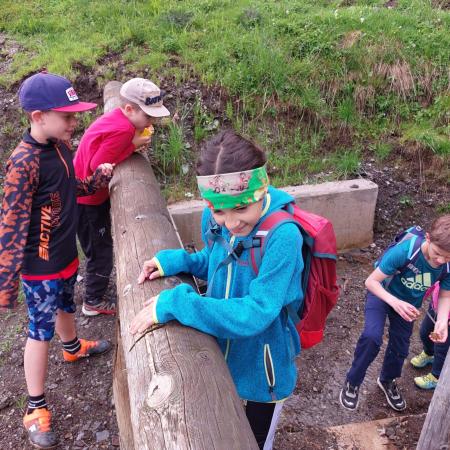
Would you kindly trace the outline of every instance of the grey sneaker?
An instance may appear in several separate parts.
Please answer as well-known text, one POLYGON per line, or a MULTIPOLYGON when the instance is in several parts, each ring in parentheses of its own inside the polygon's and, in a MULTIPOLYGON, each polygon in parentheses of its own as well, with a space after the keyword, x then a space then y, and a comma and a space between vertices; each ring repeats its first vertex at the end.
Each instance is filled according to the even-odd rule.
POLYGON ((82 313, 86 316, 90 317, 100 315, 116 315, 116 304, 105 299, 103 299, 96 303, 90 303, 84 302, 82 308, 82 313))
POLYGON ((401 394, 396 384, 396 380, 381 381, 378 376, 377 383, 378 385, 385 395, 388 403, 391 407, 393 409, 397 411, 402 411, 406 409, 406 403, 401 394))
POLYGON ((349 410, 354 410, 357 408, 359 401, 359 386, 353 386, 346 380, 344 387, 341 389, 339 398, 341 405, 345 408, 349 410))

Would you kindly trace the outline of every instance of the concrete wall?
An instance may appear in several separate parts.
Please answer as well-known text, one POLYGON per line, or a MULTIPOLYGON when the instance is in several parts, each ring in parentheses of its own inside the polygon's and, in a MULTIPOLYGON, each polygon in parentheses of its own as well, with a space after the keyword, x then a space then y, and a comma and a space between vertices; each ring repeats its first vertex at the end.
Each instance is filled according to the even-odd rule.
MULTIPOLYGON (((373 227, 378 188, 376 184, 363 178, 336 182, 329 182, 316 185, 310 185, 286 187, 281 189, 292 195, 300 207, 328 218, 333 223, 337 239, 338 250, 342 251, 353 248, 366 246, 373 242, 373 227)), ((203 201, 195 200, 181 202, 169 205, 168 209, 172 216, 177 229, 184 244, 193 243, 199 249, 203 247, 201 240, 200 229, 201 214, 204 207, 203 201)))

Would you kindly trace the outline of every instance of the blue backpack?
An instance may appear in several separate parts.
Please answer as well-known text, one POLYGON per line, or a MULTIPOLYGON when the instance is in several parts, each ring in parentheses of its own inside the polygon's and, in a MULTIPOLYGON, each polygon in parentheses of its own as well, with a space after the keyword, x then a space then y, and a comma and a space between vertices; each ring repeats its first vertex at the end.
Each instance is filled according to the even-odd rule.
MULTIPOLYGON (((423 241, 425 240, 425 231, 419 226, 414 226, 397 234, 391 243, 377 259, 374 264, 374 267, 377 268, 385 254, 392 248, 401 243, 410 239, 410 243, 408 251, 407 259, 403 266, 398 269, 396 274, 401 274, 408 268, 414 271, 417 269, 413 266, 419 255, 423 241)), ((439 281, 445 277, 450 271, 450 263, 446 263, 438 280, 439 281)), ((392 279, 392 276, 387 279, 387 286, 392 279)))

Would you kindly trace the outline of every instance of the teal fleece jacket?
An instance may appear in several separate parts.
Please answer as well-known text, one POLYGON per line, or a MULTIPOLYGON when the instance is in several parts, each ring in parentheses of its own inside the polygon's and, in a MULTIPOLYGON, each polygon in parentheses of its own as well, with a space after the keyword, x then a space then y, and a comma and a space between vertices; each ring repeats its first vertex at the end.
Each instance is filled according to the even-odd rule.
MULTIPOLYGON (((163 323, 173 320, 215 336, 227 362, 239 395, 244 399, 259 402, 270 402, 284 399, 292 393, 296 383, 296 372, 295 357, 300 351, 300 341, 294 324, 284 307, 291 303, 298 309, 303 299, 300 281, 303 265, 301 253, 302 235, 294 223, 286 223, 279 226, 268 239, 258 276, 254 272, 249 262, 250 250, 244 250, 238 261, 233 260, 229 265, 221 267, 215 276, 210 297, 201 296, 189 285, 181 284, 172 289, 160 292, 155 309, 157 321, 163 323)), ((201 279, 210 280, 216 268, 227 256, 227 250, 219 243, 209 244, 205 235, 210 228, 211 212, 205 207, 202 219, 202 234, 205 247, 198 253, 190 254, 182 249, 159 251, 156 256, 165 276, 172 276, 182 272, 189 273, 201 279)), ((293 197, 270 186, 264 203, 262 219, 268 214, 293 201, 293 197)), ((250 238, 256 233, 256 228, 246 237, 232 237, 224 226, 221 230, 222 236, 234 247, 242 240, 250 238)))

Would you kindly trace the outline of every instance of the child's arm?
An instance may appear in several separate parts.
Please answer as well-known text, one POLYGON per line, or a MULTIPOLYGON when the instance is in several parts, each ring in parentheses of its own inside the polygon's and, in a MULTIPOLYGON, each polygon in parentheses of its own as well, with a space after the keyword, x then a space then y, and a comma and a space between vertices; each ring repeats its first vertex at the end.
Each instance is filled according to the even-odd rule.
POLYGON ((441 288, 439 293, 438 304, 438 312, 437 319, 435 324, 434 331, 430 336, 431 340, 437 343, 443 343, 447 341, 448 335, 448 327, 450 308, 450 290, 445 290, 441 288))
POLYGON ((151 280, 164 276, 171 276, 180 273, 188 273, 200 279, 206 280, 207 275, 210 250, 207 246, 200 251, 193 253, 189 253, 183 249, 163 250, 157 253, 155 257, 144 262, 142 270, 138 277, 138 284, 143 283, 146 279, 151 280))
POLYGON ((2 214, 0 226, 0 310, 13 308, 17 301, 19 282, 19 275, 22 265, 25 247, 27 239, 31 213, 33 195, 39 183, 39 158, 38 153, 30 153, 29 149, 23 149, 19 147, 12 155, 7 164, 7 171, 4 182, 4 193, 2 205, 2 214))
MULTIPOLYGON (((303 269, 303 262, 300 257, 301 253, 302 239, 296 225, 288 223, 277 228, 268 242, 265 254, 257 277, 252 280, 247 289, 248 293, 239 297, 221 298, 200 296, 190 285, 181 284, 172 289, 160 292, 159 296, 151 298, 133 320, 130 327, 130 333, 141 332, 152 325, 159 322, 164 323, 175 319, 186 325, 220 338, 240 338, 258 335, 269 326, 280 314, 283 307, 292 302, 300 302, 303 297, 300 285, 300 276, 303 269)), ((239 270, 235 264, 233 270, 239 270)))
POLYGON ((138 136, 138 130, 136 133, 121 131, 119 130, 115 133, 110 133, 102 138, 101 143, 89 163, 90 169, 93 173, 100 164, 107 163, 118 164, 130 156, 136 149, 138 147, 150 142, 151 136, 138 136))
POLYGON ((88 177, 83 180, 76 177, 76 193, 77 197, 91 195, 99 189, 106 188, 111 180, 114 167, 114 164, 105 163, 98 166, 93 175, 88 177))
POLYGON ((388 292, 382 285, 381 282, 390 276, 385 274, 377 267, 369 276, 366 280, 365 285, 368 290, 390 306, 405 320, 410 322, 416 319, 420 314, 418 310, 411 304, 399 299, 388 292))
POLYGON ((200 252, 190 253, 182 249, 170 250, 162 250, 153 258, 144 262, 142 270, 138 277, 138 283, 141 284, 147 279, 152 280, 162 276, 171 276, 182 272, 191 274, 198 278, 205 280, 207 279, 210 252, 210 248, 206 238, 206 234, 210 225, 210 211, 207 207, 203 212, 202 219, 202 236, 205 246, 200 252))

